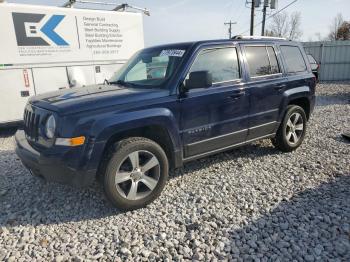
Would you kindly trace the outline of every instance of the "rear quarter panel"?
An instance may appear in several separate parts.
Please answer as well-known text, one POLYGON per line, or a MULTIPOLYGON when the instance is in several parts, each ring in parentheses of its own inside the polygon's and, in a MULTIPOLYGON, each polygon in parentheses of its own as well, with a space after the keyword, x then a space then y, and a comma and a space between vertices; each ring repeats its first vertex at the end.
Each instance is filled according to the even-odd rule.
POLYGON ((315 94, 316 80, 312 72, 310 64, 306 54, 303 47, 300 43, 290 41, 277 44, 279 51, 279 58, 281 62, 283 70, 283 76, 287 78, 287 84, 286 88, 283 93, 283 97, 282 102, 280 106, 280 110, 279 121, 282 121, 284 115, 286 111, 288 104, 293 100, 300 98, 308 98, 310 105, 310 113, 312 112, 314 107, 315 101, 315 94), (292 73, 288 73, 287 68, 286 61, 280 47, 284 45, 291 46, 297 46, 301 52, 302 56, 307 68, 305 72, 292 73))

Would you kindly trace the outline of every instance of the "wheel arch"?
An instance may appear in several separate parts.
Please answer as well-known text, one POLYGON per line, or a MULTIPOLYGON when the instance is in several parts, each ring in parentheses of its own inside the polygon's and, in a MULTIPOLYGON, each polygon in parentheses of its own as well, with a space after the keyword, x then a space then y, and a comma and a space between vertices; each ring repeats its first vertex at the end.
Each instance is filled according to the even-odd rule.
POLYGON ((169 160, 170 166, 175 166, 175 153, 176 149, 174 148, 174 144, 171 136, 168 131, 164 126, 154 124, 152 125, 144 126, 126 130, 119 132, 114 133, 105 143, 104 150, 103 154, 106 154, 110 148, 117 142, 123 139, 133 137, 142 137, 147 138, 155 142, 160 145, 166 154, 169 160))
POLYGON ((299 97, 301 98, 296 98, 289 101, 288 105, 296 105, 302 107, 305 112, 307 119, 308 120, 309 120, 310 114, 310 102, 308 98, 306 97, 299 97))
POLYGON ((286 112, 288 105, 297 105, 303 108, 307 117, 307 120, 309 120, 311 113, 311 100, 310 102, 311 91, 309 86, 300 86, 302 87, 293 88, 286 91, 285 91, 283 95, 284 97, 283 101, 281 105, 283 109, 283 110, 280 111, 279 122, 281 122, 286 112))
POLYGON ((151 139, 160 145, 166 153, 169 159, 169 165, 172 167, 178 167, 182 166, 182 146, 177 120, 170 110, 166 108, 151 108, 137 111, 116 113, 115 112, 111 112, 104 114, 100 117, 92 119, 93 123, 90 128, 90 139, 94 141, 93 145, 87 154, 87 169, 91 169, 96 170, 97 176, 101 171, 101 167, 103 161, 111 146, 118 140, 128 137, 143 137, 151 139))

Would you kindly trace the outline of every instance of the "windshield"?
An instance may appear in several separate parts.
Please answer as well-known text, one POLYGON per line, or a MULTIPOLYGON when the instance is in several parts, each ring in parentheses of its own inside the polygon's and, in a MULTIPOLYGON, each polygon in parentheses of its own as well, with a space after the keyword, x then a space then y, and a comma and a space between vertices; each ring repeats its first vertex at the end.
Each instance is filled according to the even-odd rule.
POLYGON ((110 84, 116 84, 134 87, 151 88, 165 88, 167 81, 172 77, 181 61, 186 50, 174 49, 165 49, 164 48, 148 49, 142 50, 135 54, 109 81, 110 84))

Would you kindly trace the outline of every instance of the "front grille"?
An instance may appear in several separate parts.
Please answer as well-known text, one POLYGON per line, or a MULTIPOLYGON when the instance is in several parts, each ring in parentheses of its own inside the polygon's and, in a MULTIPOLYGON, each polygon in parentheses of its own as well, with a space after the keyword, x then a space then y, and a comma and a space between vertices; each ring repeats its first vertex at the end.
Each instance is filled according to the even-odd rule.
POLYGON ((37 141, 39 137, 39 128, 40 116, 39 114, 35 114, 34 112, 27 109, 25 109, 24 116, 24 129, 26 136, 33 140, 37 141))

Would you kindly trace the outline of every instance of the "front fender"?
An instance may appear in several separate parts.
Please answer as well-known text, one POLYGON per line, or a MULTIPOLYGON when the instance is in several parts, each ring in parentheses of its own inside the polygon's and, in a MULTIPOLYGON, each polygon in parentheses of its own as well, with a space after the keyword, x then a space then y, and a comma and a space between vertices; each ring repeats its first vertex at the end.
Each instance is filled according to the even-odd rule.
POLYGON ((94 138, 94 148, 89 153, 88 159, 91 159, 90 165, 95 165, 99 163, 93 160, 101 158, 107 141, 115 134, 133 129, 145 127, 153 125, 161 126, 167 130, 171 139, 173 145, 174 151, 181 151, 181 143, 178 125, 175 117, 169 109, 163 108, 153 108, 151 109, 147 109, 130 112, 112 113, 107 113, 102 115, 95 121, 90 130, 90 136, 94 138))
POLYGON ((170 110, 165 108, 151 108, 153 109, 148 109, 130 112, 121 113, 113 114, 113 113, 105 115, 104 117, 96 121, 92 127, 91 132, 92 136, 96 137, 96 142, 106 141, 112 136, 117 133, 129 130, 131 129, 140 128, 152 125, 156 125, 164 127, 168 131, 174 145, 174 147, 180 147, 181 144, 180 141, 179 131, 176 119, 170 110))

